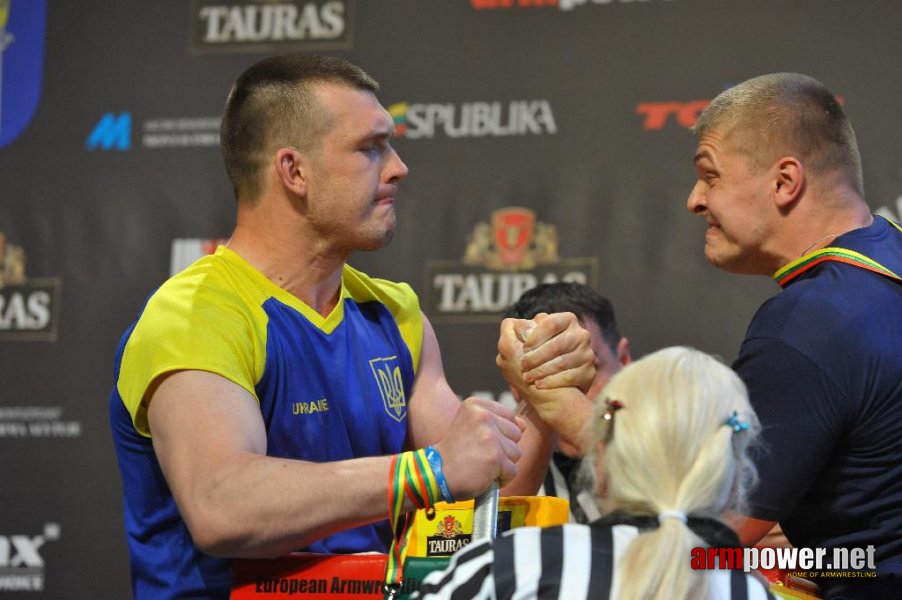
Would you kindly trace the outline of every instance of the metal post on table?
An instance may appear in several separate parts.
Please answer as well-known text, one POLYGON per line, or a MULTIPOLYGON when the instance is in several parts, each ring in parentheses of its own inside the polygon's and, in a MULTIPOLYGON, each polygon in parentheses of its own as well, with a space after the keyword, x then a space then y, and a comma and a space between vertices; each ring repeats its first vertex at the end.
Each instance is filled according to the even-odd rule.
POLYGON ((487 538, 492 539, 496 536, 499 492, 497 482, 493 482, 485 492, 476 497, 474 507, 472 539, 474 541, 487 538))

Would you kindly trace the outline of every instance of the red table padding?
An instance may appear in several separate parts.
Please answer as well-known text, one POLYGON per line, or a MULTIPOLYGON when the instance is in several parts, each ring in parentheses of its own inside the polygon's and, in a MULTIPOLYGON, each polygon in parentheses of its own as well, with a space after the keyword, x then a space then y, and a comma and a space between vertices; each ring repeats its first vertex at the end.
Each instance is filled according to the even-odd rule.
POLYGON ((352 600, 383 599, 382 587, 385 575, 386 554, 345 555, 323 555, 304 553, 296 553, 285 557, 271 560, 233 560, 231 600, 258 600, 292 598, 301 598, 308 600, 340 598, 352 600))

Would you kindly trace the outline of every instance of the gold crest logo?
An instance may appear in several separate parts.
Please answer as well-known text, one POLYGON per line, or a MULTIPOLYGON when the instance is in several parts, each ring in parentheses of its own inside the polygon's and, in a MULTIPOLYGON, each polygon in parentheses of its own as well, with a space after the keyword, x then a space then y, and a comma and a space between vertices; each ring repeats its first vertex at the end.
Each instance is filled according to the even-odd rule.
POLYGON ((446 538, 453 538, 464 534, 461 522, 455 518, 451 513, 440 520, 437 525, 436 532, 436 536, 440 536, 446 538))
POLYGON ((382 398, 385 410, 390 417, 399 422, 406 418, 407 408, 404 385, 399 362, 397 356, 373 359, 369 362, 382 398))
POLYGON ((23 248, 8 243, 7 245, 5 235, 0 231, 0 288, 7 284, 22 284, 26 282, 25 271, 25 254, 23 248))
POLYGON ((0 341, 55 341, 59 314, 61 282, 58 277, 30 278, 26 276, 24 248, 8 243, 4 233, 0 231, 0 341))
POLYGON ((536 222, 534 210, 518 207, 508 207, 492 212, 491 217, 491 224, 483 222, 477 223, 469 237, 462 263, 469 265, 478 265, 497 270, 527 270, 539 265, 556 263, 560 261, 558 250, 558 234, 554 225, 536 222))

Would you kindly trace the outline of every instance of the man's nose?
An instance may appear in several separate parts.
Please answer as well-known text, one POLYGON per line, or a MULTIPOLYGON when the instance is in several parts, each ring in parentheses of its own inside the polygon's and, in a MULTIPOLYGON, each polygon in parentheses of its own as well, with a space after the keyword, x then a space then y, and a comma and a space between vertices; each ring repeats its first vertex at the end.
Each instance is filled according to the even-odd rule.
POLYGON ((706 209, 706 186, 702 181, 698 181, 692 189, 687 200, 687 208, 690 213, 695 214, 702 214, 706 209))
POLYGON ((391 147, 390 151, 390 155, 385 171, 389 182, 396 182, 405 178, 409 174, 409 169, 395 150, 391 147))

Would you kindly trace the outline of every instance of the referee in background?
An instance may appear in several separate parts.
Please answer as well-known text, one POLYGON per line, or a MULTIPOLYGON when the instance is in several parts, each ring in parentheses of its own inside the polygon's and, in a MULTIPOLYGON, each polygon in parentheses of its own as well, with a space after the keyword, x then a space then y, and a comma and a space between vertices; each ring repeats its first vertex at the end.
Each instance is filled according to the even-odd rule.
MULTIPOLYGON (((629 342, 627 338, 620 335, 611 302, 587 285, 571 282, 557 282, 539 285, 525 292, 504 314, 504 318, 532 319, 539 313, 551 314, 569 312, 574 314, 583 328, 590 333, 590 346, 595 356, 595 377, 586 395, 593 401, 614 374, 631 361, 629 342)), ((595 503, 594 495, 578 468, 582 457, 582 452, 562 439, 554 452, 542 485, 537 495, 559 497, 570 502, 570 523, 589 523, 601 516, 595 503)), ((515 396, 518 392, 511 388, 515 396)))

